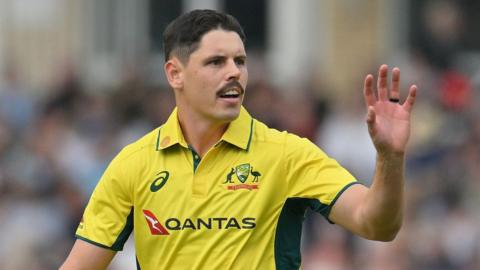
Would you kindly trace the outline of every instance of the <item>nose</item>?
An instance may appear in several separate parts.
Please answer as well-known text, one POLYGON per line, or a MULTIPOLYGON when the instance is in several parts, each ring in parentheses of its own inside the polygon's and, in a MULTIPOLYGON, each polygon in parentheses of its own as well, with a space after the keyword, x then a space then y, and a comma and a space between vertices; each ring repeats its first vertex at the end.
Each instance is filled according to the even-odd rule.
POLYGON ((228 61, 227 69, 227 81, 234 80, 239 80, 241 73, 240 67, 237 64, 233 59, 232 59, 228 61))

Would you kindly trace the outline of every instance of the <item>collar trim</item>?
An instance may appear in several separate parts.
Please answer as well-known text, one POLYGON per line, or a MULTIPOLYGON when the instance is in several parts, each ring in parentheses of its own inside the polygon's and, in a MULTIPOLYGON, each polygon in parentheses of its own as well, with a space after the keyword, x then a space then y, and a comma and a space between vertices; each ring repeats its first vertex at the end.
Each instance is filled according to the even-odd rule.
MULTIPOLYGON (((249 151, 253 135, 253 130, 254 120, 242 105, 238 118, 230 123, 227 129, 221 138, 219 142, 223 141, 230 144, 247 151, 249 151)), ((156 150, 159 151, 170 147, 174 145, 179 144, 188 149, 188 145, 181 130, 178 119, 177 108, 175 108, 172 112, 168 119, 159 129, 157 137, 156 150)))

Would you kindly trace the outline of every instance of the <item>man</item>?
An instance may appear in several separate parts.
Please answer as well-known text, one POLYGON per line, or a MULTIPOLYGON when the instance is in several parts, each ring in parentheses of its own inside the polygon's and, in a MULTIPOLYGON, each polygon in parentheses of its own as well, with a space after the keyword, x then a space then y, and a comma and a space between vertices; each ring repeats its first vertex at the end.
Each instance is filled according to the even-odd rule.
POLYGON ((164 125, 123 149, 111 163, 95 189, 77 231, 77 240, 62 269, 105 269, 117 251, 121 250, 132 229, 134 229, 137 264, 138 269, 298 269, 301 263, 299 250, 302 222, 307 206, 322 214, 332 222, 368 239, 389 241, 394 238, 402 223, 404 158, 410 127, 410 116, 416 93, 416 87, 412 86, 405 103, 399 104, 399 69, 393 69, 391 89, 387 90, 387 65, 380 66, 378 81, 378 99, 374 93, 373 76, 369 75, 365 78, 364 93, 367 110, 367 125, 378 154, 375 176, 371 188, 356 184, 354 177, 309 141, 287 133, 270 129, 250 116, 242 106, 248 77, 244 44, 245 36, 240 25, 232 16, 209 10, 196 10, 176 18, 165 30, 164 41, 166 62, 164 68, 169 83, 174 90, 177 107, 164 125))

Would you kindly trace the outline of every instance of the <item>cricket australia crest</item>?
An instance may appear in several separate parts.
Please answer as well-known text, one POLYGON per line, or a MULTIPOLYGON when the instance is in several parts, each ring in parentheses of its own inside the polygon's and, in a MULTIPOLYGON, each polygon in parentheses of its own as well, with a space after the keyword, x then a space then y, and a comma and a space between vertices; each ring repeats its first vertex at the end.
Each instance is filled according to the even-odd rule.
POLYGON ((234 190, 243 189, 254 190, 258 189, 258 182, 261 175, 260 171, 254 171, 253 166, 251 166, 249 162, 244 164, 241 164, 236 166, 235 168, 231 168, 230 172, 227 174, 226 179, 222 184, 232 184, 234 185, 228 185, 227 188, 229 190, 234 190), (232 178, 235 175, 237 179, 232 178), (235 184, 237 182, 240 184, 235 184), (237 181, 234 180, 239 180, 237 181))
POLYGON ((240 182, 245 183, 246 179, 247 180, 250 173, 250 164, 242 164, 240 165, 239 165, 235 168, 236 174, 237 177, 240 182))

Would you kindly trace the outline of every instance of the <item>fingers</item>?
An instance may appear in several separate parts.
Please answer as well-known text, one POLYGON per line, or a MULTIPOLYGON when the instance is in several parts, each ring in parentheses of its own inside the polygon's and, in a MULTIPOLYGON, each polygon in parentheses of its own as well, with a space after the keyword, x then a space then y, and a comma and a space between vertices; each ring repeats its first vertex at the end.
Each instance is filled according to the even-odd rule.
POLYGON ((400 100, 399 86, 400 84, 400 69, 396 67, 392 69, 392 81, 390 93, 390 99, 396 100, 400 100))
POLYGON ((384 64, 380 66, 378 73, 377 85, 378 95, 380 101, 386 101, 388 98, 388 92, 387 88, 388 82, 387 83, 388 71, 388 66, 384 64))
POLYGON ((412 109, 415 102, 417 91, 417 87, 416 85, 412 85, 409 90, 409 93, 407 98, 403 105, 403 106, 406 111, 411 112, 412 109))
MULTIPOLYGON (((378 72, 377 85, 378 101, 389 102, 387 101, 399 103, 400 98, 400 70, 397 66, 392 69, 392 79, 390 91, 388 89, 388 66, 384 64, 380 66, 378 72)), ((376 105, 377 99, 374 92, 373 85, 373 76, 369 74, 365 79, 364 84, 364 96, 365 102, 367 107, 376 105)), ((411 110, 414 104, 416 95, 417 88, 415 85, 411 85, 408 96, 406 100, 402 106, 408 111, 412 111, 411 110)))
POLYGON ((367 112, 366 123, 367 121, 368 130, 371 135, 374 135, 375 133, 375 124, 376 116, 375 111, 373 106, 368 106, 367 112))
POLYGON ((370 74, 366 76, 364 83, 364 97, 367 108, 369 106, 374 106, 376 99, 373 88, 373 81, 374 79, 372 75, 370 74))

